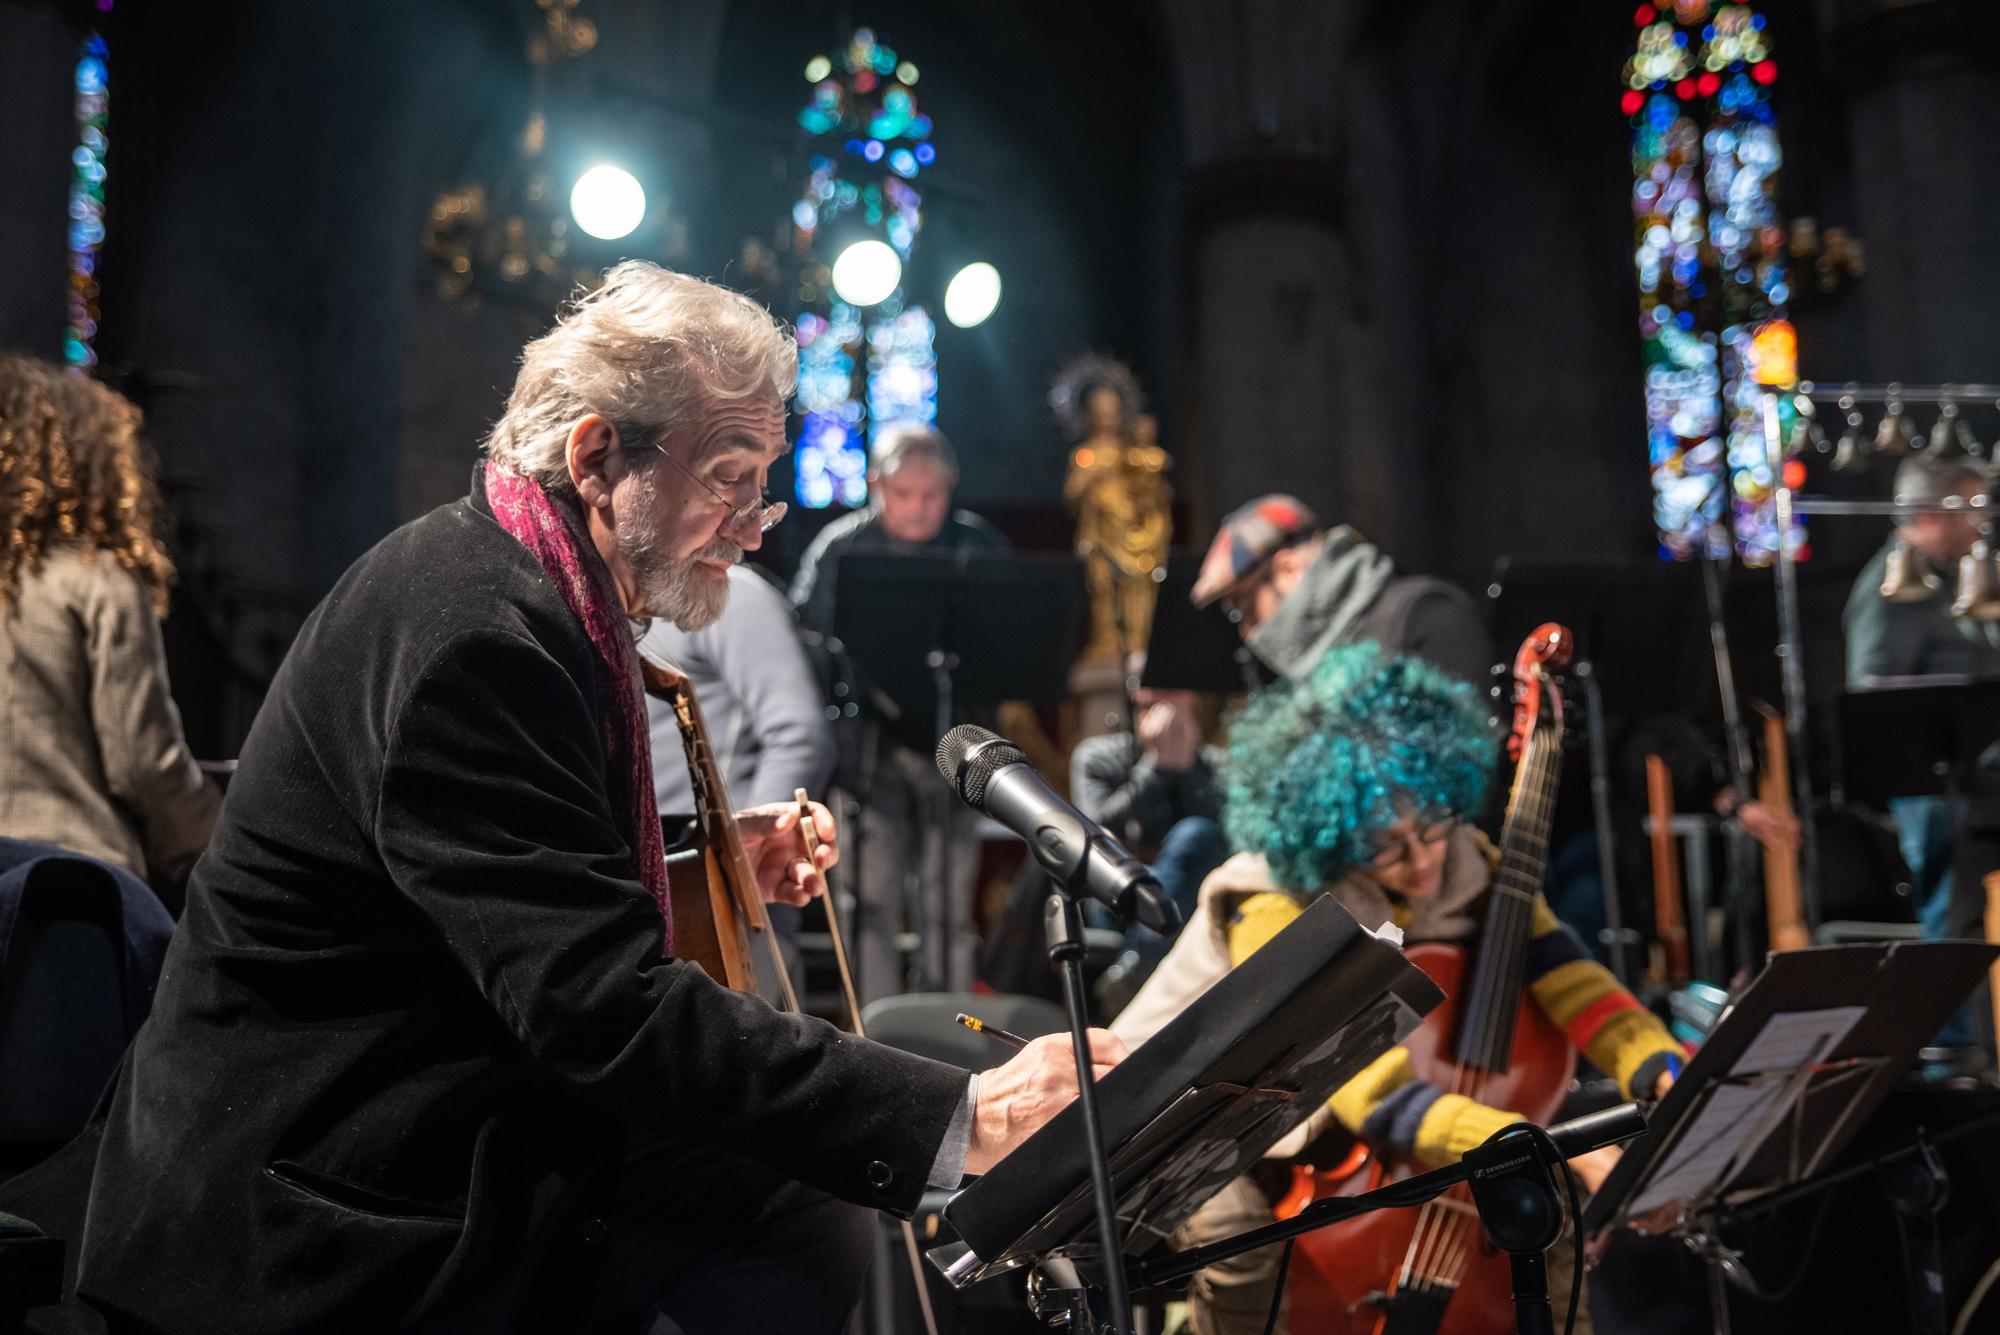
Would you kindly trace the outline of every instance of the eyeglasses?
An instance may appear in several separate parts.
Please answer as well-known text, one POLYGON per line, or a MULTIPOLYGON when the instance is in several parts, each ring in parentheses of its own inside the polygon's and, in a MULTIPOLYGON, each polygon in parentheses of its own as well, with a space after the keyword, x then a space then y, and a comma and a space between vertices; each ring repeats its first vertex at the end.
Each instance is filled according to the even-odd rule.
POLYGON ((1454 831, 1459 819, 1455 814, 1431 820, 1410 834, 1391 834, 1375 848, 1368 863, 1369 868, 1376 871, 1389 870, 1410 859, 1417 845, 1433 846, 1444 841, 1454 831))
POLYGON ((668 451, 663 444, 655 443, 653 447, 691 479, 706 490, 729 510, 723 526, 732 528, 755 522, 760 533, 767 532, 778 524, 788 511, 788 503, 784 501, 772 501, 766 493, 746 504, 739 505, 724 495, 668 451))

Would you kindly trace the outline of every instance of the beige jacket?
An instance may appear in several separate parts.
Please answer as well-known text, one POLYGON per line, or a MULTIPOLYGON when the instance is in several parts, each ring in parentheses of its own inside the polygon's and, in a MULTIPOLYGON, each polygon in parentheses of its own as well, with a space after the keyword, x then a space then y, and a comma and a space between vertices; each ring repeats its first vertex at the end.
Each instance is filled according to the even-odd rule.
MULTIPOLYGON (((1228 933, 1238 905, 1258 893, 1289 893, 1274 882, 1262 856, 1253 853, 1236 853, 1209 875, 1199 891, 1197 907, 1166 957, 1109 1027, 1132 1049, 1152 1037, 1231 970, 1228 933)), ((1470 825, 1462 825, 1451 835, 1441 893, 1419 905, 1401 930, 1411 940, 1466 940, 1477 930, 1468 908, 1491 884, 1492 846, 1470 825)), ((1374 882, 1351 874, 1331 891, 1363 927, 1375 932, 1397 931, 1395 906, 1374 882)), ((1287 1135, 1266 1157, 1293 1157, 1323 1129, 1332 1112, 1323 1107, 1287 1135)))
POLYGON ((188 748, 169 692, 161 633, 144 587, 108 555, 59 550, 48 555, 39 570, 24 575, 13 606, 0 605, 0 835, 52 844, 125 867, 141 876, 178 880, 205 847, 219 811, 220 794, 201 772, 188 748))

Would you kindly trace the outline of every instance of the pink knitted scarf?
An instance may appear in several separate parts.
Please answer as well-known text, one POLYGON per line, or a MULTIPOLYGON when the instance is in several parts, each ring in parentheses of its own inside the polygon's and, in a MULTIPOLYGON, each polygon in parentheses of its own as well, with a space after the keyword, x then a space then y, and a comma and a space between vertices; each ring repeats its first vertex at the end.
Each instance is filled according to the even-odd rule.
POLYGON ((497 522, 535 557, 587 634, 596 656, 594 686, 608 771, 612 779, 614 809, 622 804, 629 822, 628 842, 633 849, 642 881, 655 900, 665 923, 665 947, 672 952, 672 920, 661 826, 655 803, 648 720, 640 690, 636 650, 629 625, 601 559, 538 483, 489 461, 483 470, 486 494, 497 522))

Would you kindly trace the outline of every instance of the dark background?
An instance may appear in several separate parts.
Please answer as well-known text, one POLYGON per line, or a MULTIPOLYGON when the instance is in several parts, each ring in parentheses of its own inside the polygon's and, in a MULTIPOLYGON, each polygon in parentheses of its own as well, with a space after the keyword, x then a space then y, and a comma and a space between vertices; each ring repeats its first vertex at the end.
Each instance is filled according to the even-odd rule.
MULTIPOLYGON (((965 458, 961 503, 989 514, 1024 547, 1061 547, 1069 530, 1059 499, 1065 447, 1044 402, 1050 376, 1071 355, 1094 349, 1126 358, 1144 381, 1177 464, 1185 543, 1202 542, 1220 514, 1255 492, 1283 488, 1378 538, 1402 563, 1481 587, 1503 553, 1646 558, 1652 553, 1619 71, 1632 35, 1631 6, 1439 1, 1115 0, 1095 4, 582 0, 603 40, 550 87, 551 155, 617 151, 685 220, 688 270, 734 281, 742 240, 772 237, 796 193, 803 63, 863 22, 923 69, 918 100, 938 125, 915 287, 980 257, 999 265, 1007 295, 987 326, 939 330, 940 421, 965 458)), ((85 23, 109 23, 111 120, 101 357, 148 410, 172 509, 183 582, 169 626, 175 685, 199 754, 231 754, 299 620, 351 560, 396 523, 457 494, 511 380, 514 355, 548 313, 444 302, 419 241, 435 191, 505 164, 529 105, 524 41, 541 16, 526 0, 368 0, 97 6, 0 0, 0 345, 54 355, 61 345, 71 68, 85 23)), ((1825 380, 2000 380, 2000 93, 1991 6, 1938 0, 1772 0, 1787 213, 1853 229, 1869 248, 1866 278, 1796 307, 1803 373, 1825 380)), ((1838 607, 1851 573, 1882 538, 1878 520, 1823 520, 1814 528, 1806 609, 1815 689, 1837 685, 1838 607)), ((781 527, 773 561, 792 561, 818 516, 781 527)), ((1772 646, 1750 626, 1737 645, 1754 677, 1772 646)))

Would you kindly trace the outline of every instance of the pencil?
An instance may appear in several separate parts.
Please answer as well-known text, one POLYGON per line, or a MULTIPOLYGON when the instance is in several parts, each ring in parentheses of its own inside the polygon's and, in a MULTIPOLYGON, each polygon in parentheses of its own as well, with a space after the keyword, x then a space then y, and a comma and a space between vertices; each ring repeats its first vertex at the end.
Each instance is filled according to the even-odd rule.
POLYGON ((965 1013, 958 1013, 955 1018, 958 1023, 976 1032, 984 1034, 1004 1043, 1018 1050, 1026 1047, 1029 1040, 1005 1030, 988 1024, 976 1017, 965 1013))

